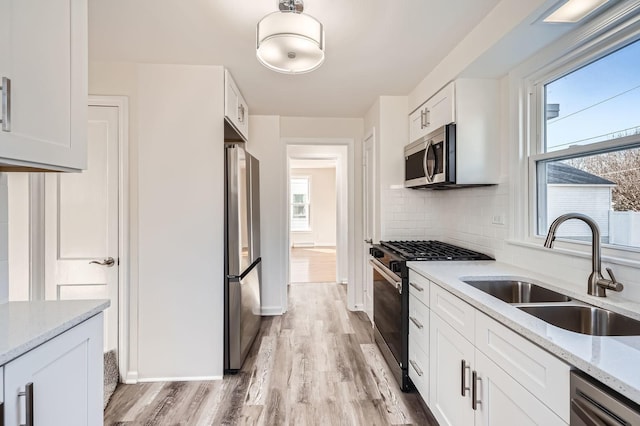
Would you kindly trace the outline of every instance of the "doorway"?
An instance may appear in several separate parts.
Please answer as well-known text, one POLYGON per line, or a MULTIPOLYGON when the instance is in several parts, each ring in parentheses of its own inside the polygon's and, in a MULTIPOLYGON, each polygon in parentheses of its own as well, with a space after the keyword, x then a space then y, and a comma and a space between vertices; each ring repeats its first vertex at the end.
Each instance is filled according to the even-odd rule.
POLYGON ((122 379, 126 380, 128 344, 126 314, 128 287, 128 164, 127 98, 122 97, 90 97, 88 112, 88 169, 81 173, 46 173, 10 174, 8 179, 9 195, 9 253, 10 277, 9 300, 47 300, 110 299, 111 305, 105 312, 104 351, 113 351, 122 379))
POLYGON ((337 159, 333 158, 323 159, 298 159, 292 158, 289 162, 289 190, 290 204, 289 215, 290 266, 289 279, 291 283, 321 283, 325 282, 336 283, 337 279, 336 244, 337 240, 337 204, 336 171, 337 159))
POLYGON ((348 283, 348 191, 348 147, 340 145, 288 145, 287 149, 288 251, 289 283, 348 283))

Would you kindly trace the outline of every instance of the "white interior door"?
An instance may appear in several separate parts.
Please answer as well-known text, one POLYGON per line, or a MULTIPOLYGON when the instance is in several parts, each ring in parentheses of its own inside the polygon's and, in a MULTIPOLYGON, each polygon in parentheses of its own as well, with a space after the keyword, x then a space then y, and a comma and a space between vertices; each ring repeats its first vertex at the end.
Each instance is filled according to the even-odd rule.
POLYGON ((90 106, 89 110, 88 131, 88 169, 82 173, 47 174, 45 181, 45 296, 47 300, 94 299, 111 299, 111 306, 105 313, 104 351, 117 349, 118 335, 118 271, 119 267, 118 220, 118 188, 119 184, 118 151, 118 107, 90 106))
POLYGON ((364 228, 363 232, 364 238, 364 269, 363 273, 364 279, 364 299, 365 311, 373 322, 373 280, 372 269, 368 262, 368 257, 369 249, 375 237, 374 219, 375 211, 375 204, 374 199, 375 195, 375 175, 374 136, 373 132, 364 140, 363 165, 363 190, 364 198, 363 202, 364 210, 364 228))

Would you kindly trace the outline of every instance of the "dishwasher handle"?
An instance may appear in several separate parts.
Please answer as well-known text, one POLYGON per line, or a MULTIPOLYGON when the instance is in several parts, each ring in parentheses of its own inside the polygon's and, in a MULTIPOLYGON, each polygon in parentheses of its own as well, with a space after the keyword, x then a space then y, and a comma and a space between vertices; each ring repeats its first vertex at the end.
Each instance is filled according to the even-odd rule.
POLYGON ((609 416, 604 412, 596 407, 578 398, 571 398, 571 411, 575 413, 587 426, 608 426, 612 423, 608 423, 602 420, 601 415, 605 415, 615 422, 614 424, 619 424, 622 426, 617 420, 609 416))

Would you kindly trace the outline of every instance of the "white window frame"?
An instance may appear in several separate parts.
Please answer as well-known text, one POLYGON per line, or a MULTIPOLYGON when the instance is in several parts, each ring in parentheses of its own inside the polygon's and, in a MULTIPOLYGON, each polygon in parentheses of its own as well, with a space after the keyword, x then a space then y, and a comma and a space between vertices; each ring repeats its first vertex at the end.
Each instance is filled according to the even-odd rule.
MULTIPOLYGON (((513 218, 510 233, 510 243, 540 248, 545 236, 537 236, 538 207, 536 161, 567 158, 589 153, 639 145, 640 139, 638 135, 581 146, 574 146, 561 150, 544 153, 544 85, 631 43, 640 39, 640 1, 632 1, 627 7, 605 14, 541 52, 510 73, 510 90, 513 109, 518 112, 513 115, 510 135, 521 143, 512 157, 513 218), (540 67, 545 62, 546 66, 540 67)), ((614 263, 639 265, 640 257, 640 248, 603 244, 603 253, 614 263)), ((570 254, 585 256, 591 251, 591 243, 559 238, 556 247, 570 254)))
POLYGON ((289 207, 290 223, 293 223, 293 208, 294 204, 302 204, 300 203, 293 203, 293 193, 291 190, 291 186, 292 180, 297 179, 307 179, 307 202, 305 203, 307 207, 307 220, 308 224, 307 228, 303 229, 291 229, 291 232, 297 233, 308 232, 312 232, 311 213, 311 189, 312 187, 311 176, 307 175, 294 175, 289 177, 289 190, 290 194, 289 207))

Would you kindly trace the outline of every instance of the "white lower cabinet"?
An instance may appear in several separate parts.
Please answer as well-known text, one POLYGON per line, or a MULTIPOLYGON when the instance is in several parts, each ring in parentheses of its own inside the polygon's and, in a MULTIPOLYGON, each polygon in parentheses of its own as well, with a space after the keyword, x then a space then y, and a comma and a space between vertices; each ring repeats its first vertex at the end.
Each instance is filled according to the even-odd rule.
POLYGON ((538 425, 542 426, 567 425, 564 421, 542 402, 509 374, 490 359, 436 314, 432 314, 431 321, 430 408, 441 425, 509 426, 514 425, 538 425))
POLYGON ((4 368, 5 426, 17 426, 22 424, 44 426, 91 426, 103 424, 103 366, 103 314, 100 313, 6 364, 4 368))
POLYGON ((558 416, 495 363, 480 351, 476 351, 476 355, 474 367, 476 372, 476 409, 474 413, 475 421, 475 426, 504 425, 532 426, 537 425, 544 426, 567 425, 558 416))
POLYGON ((470 390, 471 374, 471 369, 474 363, 475 347, 438 315, 432 311, 430 322, 430 370, 429 407, 440 424, 453 426, 474 424, 474 412, 471 408, 471 394, 470 390))
POLYGON ((421 276, 414 271, 410 271, 410 282, 419 283, 421 289, 410 288, 409 307, 409 376, 438 421, 442 425, 458 426, 567 425, 569 421, 569 386, 570 366, 438 285, 421 276), (424 299, 426 290, 431 295, 424 299))

